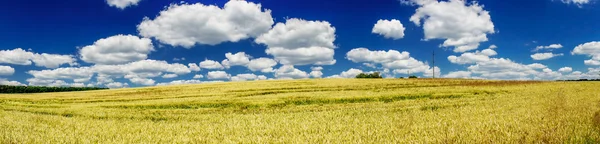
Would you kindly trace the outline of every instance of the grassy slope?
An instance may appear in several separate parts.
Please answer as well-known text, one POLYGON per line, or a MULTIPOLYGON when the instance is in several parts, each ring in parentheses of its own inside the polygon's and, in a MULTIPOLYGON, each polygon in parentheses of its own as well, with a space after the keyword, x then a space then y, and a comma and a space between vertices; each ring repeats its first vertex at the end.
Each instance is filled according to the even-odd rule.
POLYGON ((373 80, 341 79, 324 79, 319 80, 269 81, 221 83, 81 92, 16 95, 0 95, 0 143, 36 143, 47 142, 62 143, 85 142, 124 143, 173 142, 193 142, 230 143, 247 142, 344 143, 390 143, 420 142, 429 143, 478 143, 497 142, 518 143, 541 142, 559 143, 564 142, 600 142, 598 121, 594 114, 600 110, 600 82, 518 82, 463 80, 399 80, 395 79, 373 80))

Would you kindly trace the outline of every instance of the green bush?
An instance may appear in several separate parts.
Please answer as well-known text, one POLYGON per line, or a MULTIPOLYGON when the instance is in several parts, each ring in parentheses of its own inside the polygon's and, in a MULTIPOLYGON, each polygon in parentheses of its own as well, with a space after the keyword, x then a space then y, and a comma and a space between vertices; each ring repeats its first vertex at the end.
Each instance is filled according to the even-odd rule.
POLYGON ((382 78, 382 77, 379 72, 376 72, 368 74, 362 73, 357 75, 356 78, 382 78))
POLYGON ((410 79, 417 78, 419 77, 412 75, 414 76, 409 76, 408 78, 410 79))

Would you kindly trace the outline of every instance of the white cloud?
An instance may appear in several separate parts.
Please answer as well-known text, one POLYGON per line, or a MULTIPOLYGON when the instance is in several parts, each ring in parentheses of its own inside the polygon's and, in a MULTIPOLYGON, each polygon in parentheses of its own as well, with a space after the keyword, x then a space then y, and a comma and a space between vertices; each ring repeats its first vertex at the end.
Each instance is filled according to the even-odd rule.
POLYGON ((539 63, 535 63, 527 65, 529 68, 536 69, 544 69, 548 67, 544 65, 539 63))
POLYGON ((319 47, 306 47, 293 49, 289 49, 278 47, 273 48, 266 49, 266 53, 274 56, 276 60, 278 60, 281 64, 288 65, 307 65, 311 64, 320 65, 332 65, 336 63, 336 60, 333 59, 334 54, 334 50, 329 48, 319 47))
POLYGON ((194 75, 193 79, 199 79, 204 78, 204 76, 200 74, 195 74, 197 75, 194 75))
POLYGON ((105 86, 109 88, 122 88, 127 87, 130 85, 127 83, 116 82, 112 82, 105 85, 105 86))
POLYGON ((96 65, 92 67, 94 71, 100 74, 113 75, 121 75, 119 76, 130 74, 142 75, 145 74, 151 74, 155 76, 160 76, 156 73, 166 72, 173 73, 180 75, 190 73, 191 71, 188 67, 182 64, 176 63, 170 64, 165 61, 149 60, 141 60, 143 61, 132 62, 127 64, 119 65, 96 65))
POLYGON ((404 33, 405 28, 399 20, 393 19, 391 20, 378 20, 378 21, 374 26, 372 30, 372 33, 381 35, 385 37, 386 38, 390 38, 395 40, 403 38, 405 34, 404 33))
POLYGON ((71 66, 79 65, 75 62, 78 61, 71 55, 63 55, 51 54, 43 53, 41 54, 35 54, 32 60, 35 64, 36 66, 50 68, 56 68, 63 64, 68 64, 71 66))
POLYGON ((445 78, 471 78, 471 75, 472 73, 468 71, 453 71, 455 72, 451 72, 443 76, 445 78))
MULTIPOLYGON (((112 78, 118 78, 122 77, 130 80, 132 83, 144 85, 154 85, 155 81, 149 78, 157 77, 162 75, 164 73, 169 73, 177 75, 181 75, 191 73, 191 69, 182 64, 176 63, 170 64, 165 61, 147 60, 141 60, 143 61, 132 62, 127 64, 117 65, 95 65, 92 67, 92 71, 99 74, 96 78, 99 83, 108 83, 112 82, 112 78)), ((168 74, 167 77, 171 77, 168 74)))
POLYGON ((206 60, 204 61, 203 61, 199 63, 199 67, 206 69, 224 69, 224 68, 219 62, 211 60, 206 60))
MULTIPOLYGON (((46 80, 45 83, 52 83, 48 81, 63 80, 73 80, 73 82, 79 83, 88 81, 93 77, 94 73, 90 67, 68 67, 64 68, 60 68, 48 70, 43 70, 39 71, 33 70, 26 72, 34 77, 31 81, 33 81, 46 80)), ((27 80, 30 81, 29 79, 27 80)), ((30 83, 32 86, 31 82, 30 83)))
POLYGON ((484 78, 497 79, 531 79, 531 76, 537 74, 536 68, 540 68, 540 65, 537 64, 533 65, 525 65, 513 62, 509 59, 501 58, 491 58, 489 61, 479 62, 476 64, 468 67, 468 70, 475 74, 480 74, 480 76, 484 78))
POLYGON ((0 63, 4 63, 20 65, 31 65, 32 63, 30 59, 32 59, 34 55, 33 53, 29 52, 26 51, 20 48, 17 48, 13 50, 0 50, 0 55, 2 55, 2 57, 0 57, 0 63))
POLYGON ((575 4, 581 7, 581 5, 586 4, 587 4, 591 1, 589 0, 562 0, 560 1, 566 4, 575 4))
POLYGON ((321 78, 323 75, 324 74, 320 71, 311 71, 309 75, 314 78, 321 78))
POLYGON ((270 55, 273 55, 276 60, 285 65, 308 65, 312 64, 319 65, 331 65, 335 64, 334 53, 334 48, 336 48, 333 42, 335 41, 335 29, 329 22, 323 21, 307 21, 305 20, 292 18, 286 20, 286 23, 278 23, 268 32, 256 38, 255 42, 258 43, 267 45, 268 47, 265 52, 270 55))
POLYGON ((110 65, 117 64, 123 64, 136 61, 143 60, 147 59, 149 53, 155 50, 150 39, 146 38, 140 38, 136 36, 130 35, 117 35, 106 38, 101 39, 97 41, 92 45, 84 46, 79 52, 81 60, 89 63, 110 65))
POLYGON ((85 87, 85 84, 79 82, 71 83, 66 82, 62 80, 47 80, 32 78, 25 80, 28 81, 30 86, 42 86, 61 87, 85 87))
POLYGON ((572 68, 570 67, 563 67, 558 70, 558 71, 562 73, 568 73, 572 71, 572 68))
POLYGON ((476 49, 478 48, 480 43, 488 40, 486 35, 495 33, 494 26, 488 11, 484 10, 482 5, 475 3, 468 4, 463 0, 437 1, 423 1, 417 0, 416 4, 420 5, 415 14, 409 20, 419 26, 423 26, 425 36, 425 40, 438 39, 446 39, 441 46, 448 47, 454 46, 454 52, 464 52, 476 49))
POLYGON ((593 58, 589 59, 591 60, 586 60, 583 62, 587 65, 600 65, 600 41, 592 41, 594 42, 590 42, 583 44, 579 45, 576 47, 574 49, 571 53, 574 55, 578 54, 581 55, 587 55, 593 58))
POLYGON ((172 81, 167 83, 158 83, 157 86, 175 85, 188 84, 194 84, 205 83, 199 80, 174 80, 176 81, 172 81))
POLYGON ((279 68, 280 69, 275 70, 275 77, 279 79, 300 79, 309 78, 309 74, 301 70, 295 68, 294 66, 290 65, 284 65, 279 68))
POLYGON ((137 84, 144 85, 148 86, 153 85, 155 84, 155 80, 147 78, 137 77, 131 77, 129 78, 130 82, 137 84))
POLYGON ((312 67, 311 70, 312 70, 309 75, 314 78, 321 78, 323 75, 322 70, 324 69, 321 67, 312 67))
POLYGON ((589 60, 585 60, 584 63, 586 65, 596 66, 600 65, 600 60, 591 59, 589 60))
POLYGON ((0 76, 6 76, 13 75, 15 71, 15 69, 9 66, 4 66, 0 65, 0 76))
POLYGON ((251 56, 246 54, 245 52, 239 52, 235 54, 229 53, 225 53, 226 59, 221 62, 224 67, 227 68, 231 67, 232 66, 243 66, 247 65, 250 61, 251 56))
POLYGON ((182 58, 173 58, 173 61, 184 61, 187 59, 184 57, 180 57, 182 58))
POLYGON ((69 64, 72 66, 77 65, 76 60, 73 55, 64 55, 50 54, 44 53, 40 54, 26 51, 20 48, 18 48, 11 50, 0 50, 0 55, 3 57, 0 57, 0 63, 3 63, 19 65, 31 65, 33 60, 36 66, 50 68, 56 68, 63 64, 69 64))
POLYGON ((350 69, 346 71, 341 72, 339 76, 342 78, 355 78, 358 74, 363 73, 363 71, 358 69, 350 68, 352 69, 350 69))
POLYGON ((381 51, 370 51, 369 49, 365 48, 356 48, 351 50, 346 54, 346 58, 356 63, 364 62, 383 63, 391 62, 397 60, 401 60, 410 58, 410 54, 408 52, 404 52, 400 53, 400 52, 395 50, 381 51))
POLYGON ((266 76, 262 75, 258 76, 254 74, 238 74, 238 75, 231 77, 231 81, 240 81, 257 80, 262 80, 266 79, 266 76))
POLYGON ((489 61, 490 60, 490 56, 493 56, 497 55, 496 51, 495 51, 492 49, 486 49, 482 51, 477 51, 473 53, 469 52, 461 54, 461 56, 456 56, 452 55, 448 57, 448 59, 451 63, 460 64, 473 64, 479 62, 489 61))
POLYGON ((25 86, 25 84, 23 84, 17 81, 12 81, 5 79, 0 78, 0 85, 4 85, 17 86, 25 86))
POLYGON ((193 71, 197 72, 201 70, 201 69, 197 64, 193 63, 189 63, 188 66, 191 71, 193 71))
POLYGON ((145 37, 154 37, 162 43, 168 44, 174 46, 182 46, 186 48, 190 48, 196 44, 216 45, 225 42, 235 42, 252 37, 255 37, 268 31, 274 23, 270 10, 262 10, 261 5, 250 2, 239 0, 231 0, 225 4, 223 8, 213 5, 205 5, 200 3, 192 4, 183 3, 170 5, 167 9, 163 10, 155 19, 145 18, 138 26, 139 34, 145 37))
POLYGON ((435 71, 435 77, 437 78, 441 77, 441 71, 439 67, 435 67, 433 68, 427 69, 424 73, 423 71, 423 76, 426 77, 432 77, 435 71))
MULTIPOLYGON (((399 52, 395 50, 381 51, 372 51, 365 48, 355 48, 350 51, 346 54, 346 58, 354 62, 360 63, 358 62, 370 63, 381 64, 384 69, 391 69, 395 73, 400 73, 404 74, 413 73, 423 73, 430 69, 430 66, 427 64, 410 57, 410 53, 406 52, 399 52)), ((373 64, 367 64, 369 65, 376 66, 373 64)))
POLYGON ((531 54, 531 58, 535 60, 545 60, 555 57, 559 56, 563 56, 563 54, 562 53, 558 54, 550 53, 536 53, 532 55, 531 54))
POLYGON ((161 77, 163 78, 170 79, 171 78, 175 78, 179 76, 176 74, 165 74, 161 77))
POLYGON ((230 79, 231 75, 227 73, 224 71, 210 71, 212 72, 208 72, 207 77, 209 79, 230 79))
POLYGON ((544 46, 538 46, 533 50, 536 51, 537 51, 545 49, 551 50, 554 49, 559 49, 564 47, 560 44, 550 44, 552 45, 544 46))
POLYGON ((255 71, 260 71, 264 73, 274 72, 272 71, 274 71, 272 67, 277 65, 277 63, 275 60, 268 58, 258 58, 250 61, 247 66, 248 68, 249 69, 254 72, 255 71))
POLYGON ((138 4, 141 0, 106 0, 107 4, 110 6, 115 7, 120 9, 124 9, 130 6, 134 6, 138 4))

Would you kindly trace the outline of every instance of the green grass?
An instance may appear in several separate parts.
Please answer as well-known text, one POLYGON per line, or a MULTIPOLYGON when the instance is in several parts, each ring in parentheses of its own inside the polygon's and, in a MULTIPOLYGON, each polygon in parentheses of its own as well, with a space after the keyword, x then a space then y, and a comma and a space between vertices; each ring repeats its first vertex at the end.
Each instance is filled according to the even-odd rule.
POLYGON ((393 79, 321 79, 317 80, 292 80, 220 83, 93 91, 32 94, 0 94, 0 143, 596 143, 600 141, 600 101, 599 82, 554 82, 433 79, 413 79, 409 80, 393 79))

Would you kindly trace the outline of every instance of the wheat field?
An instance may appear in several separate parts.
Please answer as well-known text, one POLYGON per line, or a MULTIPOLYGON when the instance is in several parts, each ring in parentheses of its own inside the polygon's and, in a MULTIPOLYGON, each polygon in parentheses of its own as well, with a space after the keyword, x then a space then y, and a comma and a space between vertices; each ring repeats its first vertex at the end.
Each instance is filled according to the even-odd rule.
POLYGON ((320 79, 315 80, 276 80, 245 82, 235 82, 93 91, 33 94, 0 94, 0 143, 600 143, 600 82, 554 82, 439 79, 366 79, 320 79))

